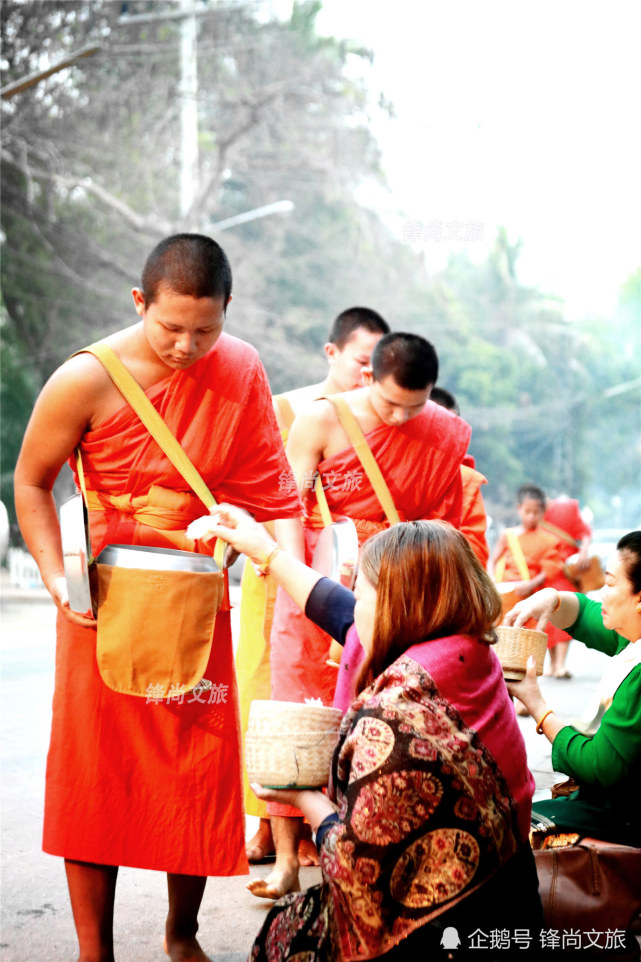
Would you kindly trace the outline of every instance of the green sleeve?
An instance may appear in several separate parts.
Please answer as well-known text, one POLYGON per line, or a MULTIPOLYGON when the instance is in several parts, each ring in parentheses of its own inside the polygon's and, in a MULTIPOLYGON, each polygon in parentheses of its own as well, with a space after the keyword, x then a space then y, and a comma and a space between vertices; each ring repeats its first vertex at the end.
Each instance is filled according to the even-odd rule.
POLYGON ((632 767, 641 765, 641 665, 636 665, 616 690, 611 707, 605 712, 598 730, 594 736, 585 736, 570 726, 564 727, 555 737, 552 747, 552 763, 555 770, 565 773, 584 783, 609 787, 626 777, 632 767))
POLYGON ((581 594, 576 595, 579 602, 579 612, 577 620, 565 630, 573 637, 584 643, 587 647, 598 650, 610 656, 614 656, 618 651, 625 647, 629 642, 614 631, 604 627, 601 615, 601 603, 592 600, 581 594))

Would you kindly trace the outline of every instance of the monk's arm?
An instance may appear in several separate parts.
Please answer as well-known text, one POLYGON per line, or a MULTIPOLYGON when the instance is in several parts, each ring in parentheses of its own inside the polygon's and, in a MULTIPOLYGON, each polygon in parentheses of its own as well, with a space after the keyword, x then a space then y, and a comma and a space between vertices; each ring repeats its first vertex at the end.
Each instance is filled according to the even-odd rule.
POLYGON ((277 402, 272 397, 272 405, 274 412, 275 417, 277 422, 278 428, 282 435, 286 428, 281 412, 280 408, 277 402))
POLYGON ((295 418, 290 428, 286 451, 288 460, 293 471, 300 494, 303 498, 313 485, 318 465, 323 459, 326 446, 329 424, 334 408, 326 400, 318 400, 302 409, 295 418))
POLYGON ((93 619, 69 611, 58 518, 52 491, 54 483, 65 461, 70 457, 86 429, 91 418, 94 386, 84 374, 87 364, 69 362, 53 374, 39 396, 26 430, 14 475, 16 512, 23 538, 39 569, 44 583, 56 604, 70 620, 83 624, 94 624, 93 619))
POLYGON ((493 576, 494 574, 496 563, 505 552, 507 544, 505 533, 502 533, 499 538, 490 555, 490 558, 488 564, 488 571, 493 576))
MULTIPOLYGON (((302 410, 295 418, 290 428, 286 453, 302 498, 306 496, 313 486, 318 464, 322 461, 326 436, 324 407, 332 407, 327 402, 319 401, 302 410)), ((301 519, 283 519, 276 522, 276 535, 279 545, 299 560, 305 561, 304 531, 301 519)))

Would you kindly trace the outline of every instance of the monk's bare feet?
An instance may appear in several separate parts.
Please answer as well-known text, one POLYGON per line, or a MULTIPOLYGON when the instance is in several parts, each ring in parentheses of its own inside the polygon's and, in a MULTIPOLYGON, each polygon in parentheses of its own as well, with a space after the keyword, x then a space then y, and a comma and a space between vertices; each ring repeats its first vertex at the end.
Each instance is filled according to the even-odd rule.
POLYGON ((287 893, 300 891, 300 887, 298 875, 298 867, 285 866, 283 867, 275 867, 268 877, 264 879, 253 879, 247 883, 246 887, 254 895, 261 898, 278 899, 287 893))
POLYGON ((320 863, 317 849, 315 844, 312 839, 311 827, 306 822, 302 829, 302 836, 298 845, 298 857, 300 865, 305 866, 318 866, 320 863))
POLYGON ((196 938, 170 938, 166 934, 163 945, 165 952, 169 957, 172 962, 212 962, 211 958, 204 952, 196 938))
POLYGON ((270 823, 268 818, 260 818, 258 829, 253 837, 246 842, 246 855, 249 863, 254 864, 259 864, 274 856, 275 851, 272 833, 270 823))

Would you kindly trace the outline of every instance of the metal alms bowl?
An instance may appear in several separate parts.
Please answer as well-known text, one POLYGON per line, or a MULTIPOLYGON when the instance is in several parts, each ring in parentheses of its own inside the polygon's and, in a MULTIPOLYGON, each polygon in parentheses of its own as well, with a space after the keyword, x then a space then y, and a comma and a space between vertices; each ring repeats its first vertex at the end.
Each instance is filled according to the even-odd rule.
POLYGON ((87 530, 87 515, 82 495, 76 494, 62 504, 59 511, 64 570, 70 607, 73 611, 84 614, 92 609, 92 603, 88 567, 89 552, 87 530))
POLYGON ((357 530, 352 520, 346 518, 329 525, 322 530, 315 548, 311 565, 313 569, 351 589, 355 580, 358 561, 359 547, 357 530))
POLYGON ((111 544, 102 549, 96 560, 100 564, 136 569, 151 570, 180 570, 200 572, 217 572, 219 568, 213 557, 186 551, 157 547, 111 544))

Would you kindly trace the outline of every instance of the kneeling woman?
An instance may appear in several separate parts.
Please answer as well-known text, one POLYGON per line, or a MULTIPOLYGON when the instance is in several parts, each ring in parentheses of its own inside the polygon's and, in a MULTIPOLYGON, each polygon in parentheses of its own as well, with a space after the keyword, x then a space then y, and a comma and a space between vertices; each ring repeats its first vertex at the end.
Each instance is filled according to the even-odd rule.
POLYGON ((498 929, 530 934, 535 949, 542 920, 535 867, 528 842, 533 781, 527 767, 525 748, 497 658, 490 647, 502 602, 464 537, 445 521, 404 522, 371 538, 364 547, 354 595, 278 549, 261 527, 235 508, 219 508, 219 521, 200 519, 201 531, 222 537, 272 574, 309 616, 340 640, 353 621, 367 654, 358 683, 359 694, 345 715, 333 761, 328 796, 317 790, 268 790, 254 785, 257 795, 298 806, 315 829, 324 882, 302 893, 286 895, 273 906, 253 947, 251 959, 324 959, 421 958, 427 949, 454 948, 457 937, 462 947, 489 946, 489 932, 498 929))

